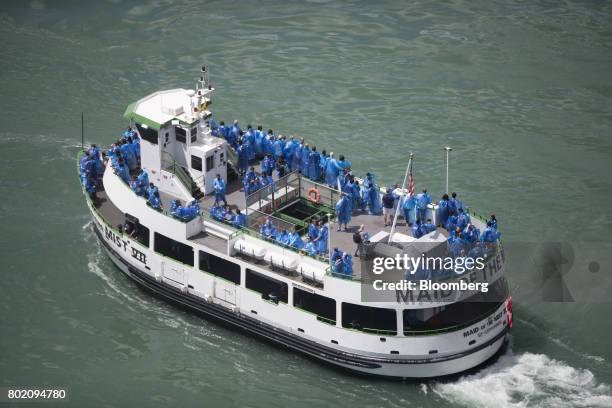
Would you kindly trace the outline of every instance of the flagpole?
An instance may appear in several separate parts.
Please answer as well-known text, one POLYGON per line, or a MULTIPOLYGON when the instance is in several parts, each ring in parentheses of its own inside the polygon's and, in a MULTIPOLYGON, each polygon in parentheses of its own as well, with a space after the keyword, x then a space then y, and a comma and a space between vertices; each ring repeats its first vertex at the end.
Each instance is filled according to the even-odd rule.
POLYGON ((398 205, 395 211, 394 218, 388 239, 388 243, 392 241, 392 238, 394 234, 398 216, 400 208, 402 204, 404 193, 405 186, 410 170, 413 158, 413 153, 411 152, 407 168, 406 169, 405 175, 400 192, 400 195, 398 205))

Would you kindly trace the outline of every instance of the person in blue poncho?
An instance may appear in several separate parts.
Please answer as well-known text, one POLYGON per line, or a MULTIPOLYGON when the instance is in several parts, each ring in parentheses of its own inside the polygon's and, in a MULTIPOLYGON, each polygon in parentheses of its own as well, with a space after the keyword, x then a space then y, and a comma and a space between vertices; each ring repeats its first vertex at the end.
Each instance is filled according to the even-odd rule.
POLYGON ((308 238, 306 243, 304 247, 304 249, 308 255, 313 256, 317 255, 317 248, 314 242, 309 238, 308 238))
POLYGON ((317 220, 313 218, 312 218, 308 226, 307 233, 308 238, 312 240, 314 240, 318 237, 319 233, 319 229, 317 225, 317 220))
POLYGON ((125 141, 119 146, 121 154, 130 170, 135 170, 138 164, 136 157, 132 149, 130 144, 126 141, 125 141))
POLYGON ((276 241, 282 245, 288 245, 289 243, 289 234, 286 229, 282 229, 280 233, 278 235, 277 233, 276 241))
POLYGON ((338 188, 338 177, 342 168, 338 163, 338 161, 334 158, 334 154, 335 153, 331 152, 328 160, 326 165, 325 174, 325 181, 327 185, 333 188, 338 188))
POLYGON ((264 143, 265 135, 263 131, 263 128, 260 124, 254 134, 254 144, 255 158, 259 158, 263 157, 264 151, 264 143))
POLYGON ((276 166, 275 167, 275 162, 273 157, 271 154, 267 154, 264 158, 261 163, 261 172, 267 176, 272 176, 274 170, 276 166))
POLYGON ((312 150, 308 157, 308 162, 307 177, 314 181, 318 181, 320 177, 320 163, 321 157, 317 150, 316 146, 313 146, 312 150))
POLYGON ((150 200, 153 195, 159 194, 158 189, 152 182, 150 182, 148 187, 146 193, 147 198, 150 200))
POLYGON ((319 171, 319 176, 318 180, 320 180, 325 177, 327 166, 329 160, 329 156, 326 151, 327 150, 323 149, 320 156, 319 171))
POLYGON ((272 129, 268 129, 267 133, 264 137, 262 142, 263 146, 263 154, 266 155, 270 154, 271 155, 276 159, 274 156, 274 149, 275 137, 274 133, 272 129))
POLYGON ((301 155, 300 171, 303 176, 308 177, 309 171, 309 164, 311 151, 309 145, 310 144, 305 143, 302 148, 301 155))
POLYGON ((210 208, 210 216, 215 220, 220 221, 224 221, 225 217, 224 211, 220 204, 216 203, 210 208))
POLYGON ((361 188, 355 177, 351 175, 350 180, 350 193, 352 200, 352 210, 358 210, 362 208, 362 197, 361 188))
POLYGON ((418 239, 419 238, 423 236, 423 232, 421 220, 419 219, 417 219, 415 223, 414 222, 411 228, 413 237, 418 239))
POLYGON ((301 137, 299 143, 297 143, 293 150, 293 154, 291 158, 291 167, 292 171, 302 170, 301 169, 302 160, 301 162, 302 153, 304 146, 304 139, 302 138, 301 137))
POLYGON ((436 231, 437 227, 436 226, 432 221, 431 219, 426 219, 428 220, 424 223, 423 223, 421 227, 422 235, 425 235, 434 231, 436 231))
POLYGON ((304 245, 304 244, 299 234, 295 231, 295 227, 293 227, 291 232, 289 232, 288 237, 288 245, 294 248, 298 249, 302 249, 304 245))
POLYGON ((431 202, 431 196, 428 194, 427 189, 424 188, 421 193, 416 196, 417 206, 417 218, 422 221, 427 218, 427 214, 428 206, 431 202))
POLYGON ((465 208, 464 203, 457 199, 457 194, 456 192, 452 192, 451 197, 448 203, 449 211, 455 211, 458 213, 460 208, 461 209, 465 210, 465 208))
POLYGON ((382 204, 379 190, 378 186, 375 182, 374 174, 367 173, 364 181, 364 185, 362 191, 363 196, 362 199, 363 211, 367 206, 369 215, 377 215, 381 214, 382 210, 382 204))
POLYGON ((493 214, 492 214, 490 219, 491 225, 492 228, 496 230, 498 229, 498 226, 496 216, 493 214))
POLYGON ((130 178, 129 168, 128 167, 124 162, 122 158, 119 158, 117 167, 115 169, 116 173, 124 182, 129 184, 130 178))
POLYGON ((128 126, 126 130, 122 134, 122 138, 124 139, 128 139, 126 138, 131 137, 135 136, 136 133, 131 126, 128 126))
POLYGON ((260 229, 260 234, 267 238, 271 239, 275 239, 277 233, 276 228, 268 217, 267 216, 265 221, 262 225, 260 229))
POLYGON ((149 184, 149 179, 148 174, 145 170, 141 168, 139 171, 137 178, 140 182, 142 182, 144 186, 148 186, 149 184))
POLYGON ((156 189, 152 194, 150 194, 148 198, 148 202, 152 208, 156 210, 161 211, 162 207, 161 199, 160 198, 159 193, 156 189))
POLYGON ((213 188, 215 199, 215 203, 218 203, 223 202, 225 206, 227 203, 225 196, 226 192, 226 183, 217 172, 216 177, 213 181, 213 188))
POLYGON ((233 145, 240 139, 242 132, 241 127, 240 129, 238 120, 234 120, 233 125, 230 130, 229 133, 229 138, 228 142, 233 145))
POLYGON ((487 256, 487 251, 483 243, 479 242, 477 242, 468 253, 468 257, 473 259, 482 258, 486 258, 487 256))
POLYGON ((348 224, 351 219, 351 214, 352 204, 350 198, 343 192, 340 199, 336 204, 336 212, 338 223, 338 231, 342 231, 342 225, 344 224, 345 231, 348 227, 348 224))
POLYGON ((343 273, 348 277, 352 276, 353 272, 353 263, 352 256, 345 252, 342 258, 343 269, 343 273))
POLYGON ((501 233, 500 233, 492 227, 492 222, 488 220, 487 225, 487 226, 482 233, 481 237, 480 238, 481 242, 489 243, 493 243, 497 242, 497 241, 501 235, 501 233))
POLYGON ((280 157, 283 157, 283 153, 285 142, 284 137, 283 135, 279 135, 276 141, 274 141, 273 146, 273 155, 275 160, 278 161, 280 157))
POLYGON ((249 162, 248 153, 247 147, 244 145, 242 141, 238 141, 238 147, 236 151, 238 158, 238 162, 239 172, 240 172, 242 176, 246 171, 248 167, 249 162))
POLYGON ((332 264, 332 272, 335 274, 340 275, 344 273, 344 265, 343 261, 342 252, 338 257, 334 258, 331 259, 333 259, 332 264))
POLYGON ((136 195, 140 196, 144 196, 146 192, 146 190, 142 181, 140 181, 134 174, 130 183, 130 186, 136 195))
POLYGON ((436 212, 436 220, 438 225, 445 226, 447 222, 449 215, 449 198, 448 194, 444 194, 441 199, 438 203, 438 208, 436 212))
POLYGON ((447 219, 447 221, 445 227, 449 232, 455 230, 457 226, 458 217, 456 212, 453 209, 447 219))
POLYGON ((238 208, 237 210, 236 208, 234 217, 232 222, 235 227, 240 228, 246 228, 247 226, 247 219, 246 214, 242 213, 238 208))
POLYGON ((256 149, 255 144, 256 140, 255 139, 255 133, 251 125, 250 124, 247 126, 247 130, 242 136, 243 141, 246 146, 248 146, 248 156, 249 160, 253 160, 255 158, 256 154, 255 149, 256 149))
POLYGON ((465 229, 470 221, 470 218, 468 214, 464 212, 464 208, 459 208, 458 211, 459 213, 457 217, 457 221, 456 225, 462 230, 465 229))
POLYGON ((132 137, 132 147, 138 161, 140 164, 141 152, 140 145, 140 141, 139 137, 135 135, 135 136, 132 137))
POLYGON ((466 228, 463 230, 463 234, 466 240, 471 243, 475 243, 479 240, 480 234, 480 233, 479 229, 475 227, 471 224, 468 224, 466 228))
POLYGON ((343 254, 337 247, 334 247, 332 251, 331 258, 330 262, 331 261, 333 263, 339 259, 341 259, 343 254))
POLYGON ((409 195, 404 196, 401 204, 401 208, 405 219, 408 226, 411 226, 415 222, 416 218, 416 197, 409 195))
POLYGON ((230 130, 228 126, 227 128, 224 121, 220 121, 219 126, 217 130, 219 137, 221 137, 227 140, 229 144, 229 138, 228 138, 230 130))
POLYGON ((297 146, 298 142, 294 140, 294 138, 291 134, 288 139, 287 139, 283 148, 283 155, 285 158, 285 160, 289 167, 289 170, 292 171, 294 170, 293 165, 293 161, 294 151, 297 146))
POLYGON ((327 256, 328 251, 329 229, 328 225, 323 220, 319 220, 318 234, 315 240, 319 254, 319 255, 323 256, 327 256))

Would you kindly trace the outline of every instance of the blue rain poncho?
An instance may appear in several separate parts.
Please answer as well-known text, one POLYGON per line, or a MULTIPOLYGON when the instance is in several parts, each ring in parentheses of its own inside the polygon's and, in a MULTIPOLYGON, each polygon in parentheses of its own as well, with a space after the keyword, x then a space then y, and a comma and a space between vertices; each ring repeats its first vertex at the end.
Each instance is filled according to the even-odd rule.
POLYGON ((268 176, 272 175, 273 171, 275 168, 275 162, 272 156, 270 156, 266 155, 261 163, 261 172, 268 176))
POLYGON ((292 171, 300 170, 301 168, 302 161, 301 160, 302 155, 302 151, 304 147, 302 143, 298 143, 294 149, 293 150, 293 154, 291 158, 291 167, 292 171))
POLYGON ((243 143, 237 147, 238 163, 239 169, 242 171, 246 171, 248 167, 249 161, 248 150, 243 143))
POLYGON ((215 178, 213 181, 213 189, 215 198, 215 202, 222 202, 220 201, 226 202, 225 196, 226 190, 226 183, 223 179, 219 178, 215 178))
POLYGON ((249 160, 253 160, 255 157, 255 134, 252 128, 249 128, 245 134, 243 136, 243 144, 247 146, 248 156, 249 160))
POLYGON ((149 184, 149 178, 147 173, 145 170, 141 169, 140 172, 137 177, 138 181, 142 182, 145 185, 143 186, 148 186, 149 184))
POLYGON ((300 171, 303 176, 308 177, 309 171, 309 163, 311 151, 309 147, 305 146, 303 146, 301 152, 301 156, 300 171))
POLYGON ((125 143, 120 146, 121 157, 122 156, 127 163, 127 167, 128 166, 130 170, 135 170, 138 165, 138 163, 135 155, 133 150, 128 143, 125 143))
POLYGON ((329 163, 329 156, 321 154, 320 156, 319 171, 319 178, 321 178, 321 176, 324 176, 326 172, 328 161, 329 163))
POLYGON ((275 226, 269 221, 268 221, 262 225, 260 229, 260 234, 267 238, 275 239, 277 231, 276 230, 275 226))
POLYGON ((97 190, 97 185, 95 179, 94 179, 90 177, 85 177, 84 186, 86 191, 91 194, 95 193, 97 190))
POLYGON ((362 204, 361 201, 361 188, 358 182, 354 181, 351 185, 351 192, 350 190, 352 201, 352 208, 355 209, 361 208, 362 204))
POLYGON ((241 228, 245 228, 247 225, 247 219, 246 215, 247 214, 241 213, 234 215, 233 221, 233 225, 236 227, 241 228))
POLYGON ((160 198, 158 193, 152 194, 154 195, 149 196, 148 201, 152 208, 159 211, 160 210, 162 209, 162 206, 160 198))
POLYGON ((275 137, 274 135, 270 130, 267 135, 264 136, 263 141, 263 153, 267 155, 267 154, 271 154, 274 158, 274 147, 275 137))
POLYGON ((213 205, 210 210, 210 217, 218 221, 225 221, 225 211, 222 206, 217 205, 213 205))
POLYGON ((263 132, 263 131, 259 130, 259 129, 255 131, 254 140, 254 147, 255 155, 259 157, 263 156, 264 150, 264 142, 265 136, 263 132))
POLYGON ((316 239, 316 243, 318 248, 319 254, 323 256, 327 255, 328 249, 329 230, 327 224, 325 224, 319 229, 317 238, 316 239))
POLYGON ((148 199, 150 200, 152 196, 159 195, 158 188, 155 186, 149 186, 148 185, 146 194, 148 199))
POLYGON ((290 232, 288 235, 288 245, 297 249, 302 249, 304 245, 304 244, 301 238, 297 232, 290 232))
POLYGON ((417 218, 418 218, 423 222, 425 221, 427 212, 428 206, 431 202, 431 196, 426 192, 421 192, 423 193, 419 193, 416 197, 417 203, 417 218))
POLYGON ((285 144, 282 139, 277 139, 273 144, 273 154, 276 161, 277 159, 283 155, 283 149, 285 144))
POLYGON ((431 222, 427 222, 421 225, 422 236, 432 232, 436 230, 436 226, 431 222))
POLYGON ((480 230, 477 228, 470 225, 463 230, 463 234, 466 240, 471 243, 474 243, 478 241, 480 237, 480 230))
POLYGON ((342 256, 341 256, 337 258, 332 262, 332 272, 336 274, 343 274, 344 272, 344 265, 342 256))
POLYGON ((308 162, 307 177, 314 181, 318 181, 320 177, 320 165, 321 157, 319 153, 313 150, 308 157, 308 162))
POLYGON ((307 235, 311 240, 315 240, 318 237, 319 233, 319 229, 316 225, 315 223, 310 223, 308 227, 307 235))
POLYGON ((412 226, 411 228, 413 237, 418 239, 419 238, 424 235, 423 234, 422 225, 420 221, 421 220, 417 220, 412 226))
POLYGON ((470 218, 468 214, 463 212, 463 209, 459 209, 459 214, 457 217, 457 226, 462 230, 466 228, 470 221, 470 218))
POLYGON ((368 173, 364 181, 362 192, 363 196, 362 197, 364 208, 367 206, 370 215, 379 215, 382 211, 382 204, 379 189, 375 181, 374 175, 368 173))
POLYGON ((304 247, 304 249, 309 255, 313 256, 317 255, 317 248, 314 242, 310 241, 308 241, 304 247))
POLYGON ((330 157, 326 165, 325 176, 325 180, 328 185, 333 188, 338 188, 338 177, 342 168, 334 158, 330 157))
POLYGON ((416 198, 413 196, 405 196, 402 203, 401 208, 405 219, 407 223, 412 224, 416 221, 416 198))
POLYGON ((288 245, 289 243, 289 232, 288 234, 287 230, 283 230, 277 235, 276 240, 277 242, 283 245, 288 245))
POLYGON ((438 204, 438 208, 436 212, 436 220, 439 225, 441 225, 445 226, 447 223, 448 218, 450 213, 449 210, 449 201, 444 199, 441 199, 438 204))
POLYGON ((232 125, 232 126, 229 133, 229 140, 230 144, 234 145, 238 141, 240 137, 242 132, 239 126, 240 125, 234 124, 236 125, 232 125))
POLYGON ((342 196, 342 197, 336 204, 336 213, 339 226, 342 224, 347 224, 351 221, 351 216, 352 204, 350 199, 346 196, 342 196))
POLYGON ((487 226, 482 233, 481 237, 480 238, 481 242, 486 242, 493 243, 497 241, 501 235, 501 233, 497 231, 492 227, 491 226, 487 226))
POLYGON ((446 225, 445 226, 448 231, 455 231, 455 230, 457 226, 458 219, 457 215, 453 214, 451 214, 447 219, 446 225))
POLYGON ((128 166, 124 163, 119 163, 117 167, 116 166, 117 175, 121 178, 127 183, 131 182, 130 181, 130 177, 129 170, 128 166))
POLYGON ((353 272, 353 263, 352 256, 348 254, 345 253, 342 259, 343 267, 343 273, 348 276, 352 276, 353 272))
POLYGON ((459 209, 465 210, 465 207, 463 203, 459 200, 455 198, 450 198, 448 202, 448 206, 449 212, 455 211, 459 213, 459 209))

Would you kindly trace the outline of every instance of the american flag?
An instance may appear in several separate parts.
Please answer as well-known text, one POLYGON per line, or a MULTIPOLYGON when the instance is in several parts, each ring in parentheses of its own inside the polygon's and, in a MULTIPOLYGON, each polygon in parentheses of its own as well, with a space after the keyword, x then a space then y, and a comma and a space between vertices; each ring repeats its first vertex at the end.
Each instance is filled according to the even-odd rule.
POLYGON ((412 170, 412 161, 410 162, 409 173, 409 185, 408 189, 409 197, 412 197, 414 192, 414 182, 412 170))

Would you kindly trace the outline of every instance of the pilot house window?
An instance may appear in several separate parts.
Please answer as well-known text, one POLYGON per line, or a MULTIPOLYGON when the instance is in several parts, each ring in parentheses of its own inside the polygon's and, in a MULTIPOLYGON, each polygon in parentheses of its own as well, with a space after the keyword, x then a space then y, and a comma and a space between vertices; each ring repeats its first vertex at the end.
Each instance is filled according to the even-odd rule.
POLYGON ((177 142, 186 143, 186 131, 183 129, 179 127, 175 127, 175 134, 176 140, 177 142))
POLYGON ((142 139, 147 141, 153 144, 158 144, 158 132, 155 130, 140 124, 136 124, 136 126, 138 133, 142 139))
POLYGON ((191 158, 191 165, 192 169, 200 171, 202 171, 202 159, 199 157, 192 155, 191 158))

